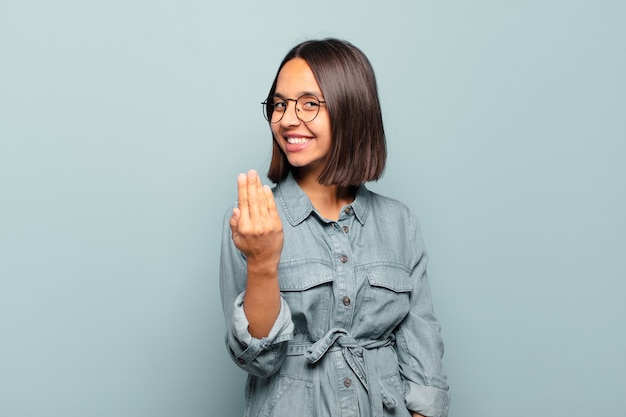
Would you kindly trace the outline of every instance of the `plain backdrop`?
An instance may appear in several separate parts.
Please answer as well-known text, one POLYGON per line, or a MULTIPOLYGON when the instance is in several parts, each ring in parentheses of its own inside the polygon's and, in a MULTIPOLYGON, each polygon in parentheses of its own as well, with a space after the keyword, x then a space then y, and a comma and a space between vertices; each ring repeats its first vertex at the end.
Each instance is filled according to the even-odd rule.
POLYGON ((218 289, 219 243, 224 212, 236 198, 236 175, 250 168, 267 172, 271 139, 260 109, 281 58, 294 44, 306 39, 333 36, 352 41, 368 55, 376 71, 388 137, 389 157, 385 178, 369 187, 406 203, 419 215, 431 259, 429 273, 446 346, 445 362, 453 396, 450 417, 626 416, 626 260, 626 2, 604 0, 592 1, 289 1, 111 0, 2 0, 0 7, 0 417, 241 417, 245 374, 229 361, 223 343, 223 321, 218 289))

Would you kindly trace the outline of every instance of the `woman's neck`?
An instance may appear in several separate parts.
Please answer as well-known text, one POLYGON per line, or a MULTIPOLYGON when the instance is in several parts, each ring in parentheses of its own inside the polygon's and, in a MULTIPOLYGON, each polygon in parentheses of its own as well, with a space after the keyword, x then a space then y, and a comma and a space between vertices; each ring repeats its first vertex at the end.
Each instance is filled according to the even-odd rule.
POLYGON ((338 220, 341 209, 346 205, 354 201, 356 191, 356 187, 351 186, 347 187, 343 187, 335 185, 324 185, 319 183, 316 177, 310 175, 306 176, 300 176, 294 173, 294 177, 300 187, 309 198, 317 211, 324 217, 330 220, 338 220))

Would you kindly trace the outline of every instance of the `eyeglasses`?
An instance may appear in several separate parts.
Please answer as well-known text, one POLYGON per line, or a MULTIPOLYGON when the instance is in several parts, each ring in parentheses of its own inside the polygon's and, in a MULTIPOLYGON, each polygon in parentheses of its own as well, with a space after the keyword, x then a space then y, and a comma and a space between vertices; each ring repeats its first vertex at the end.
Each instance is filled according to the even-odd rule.
POLYGON ((261 103, 263 106, 263 111, 265 119, 272 124, 277 123, 282 119, 288 107, 288 102, 291 101, 295 102, 295 113, 298 119, 305 123, 311 122, 315 119, 319 112, 321 105, 326 103, 326 101, 319 100, 316 96, 307 94, 301 96, 296 99, 286 98, 279 96, 271 96, 261 103))

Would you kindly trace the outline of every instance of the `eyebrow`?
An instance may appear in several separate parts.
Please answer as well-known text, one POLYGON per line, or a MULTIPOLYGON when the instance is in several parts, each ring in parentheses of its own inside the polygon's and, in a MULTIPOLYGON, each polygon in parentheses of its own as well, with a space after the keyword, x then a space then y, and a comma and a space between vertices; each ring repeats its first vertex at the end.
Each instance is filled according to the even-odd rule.
MULTIPOLYGON (((320 99, 323 99, 323 95, 319 92, 311 91, 300 91, 299 93, 298 91, 296 98, 299 97, 306 95, 310 95, 315 96, 320 99)), ((277 96, 281 98, 287 98, 286 96, 282 94, 275 91, 273 96, 277 96)))

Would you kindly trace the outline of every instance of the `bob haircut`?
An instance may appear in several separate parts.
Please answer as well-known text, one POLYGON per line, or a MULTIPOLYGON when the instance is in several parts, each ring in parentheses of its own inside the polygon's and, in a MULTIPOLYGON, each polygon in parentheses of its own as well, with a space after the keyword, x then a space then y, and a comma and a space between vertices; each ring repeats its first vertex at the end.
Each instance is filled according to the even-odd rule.
MULTIPOLYGON (((368 181, 377 180, 381 177, 384 170, 387 155, 386 142, 374 71, 367 57, 357 48, 348 42, 336 39, 329 39, 305 41, 294 47, 285 57, 281 63, 268 96, 275 94, 278 75, 285 64, 293 58, 303 58, 311 69, 321 89, 329 113, 331 125, 331 148, 326 158, 323 170, 318 178, 318 182, 323 185, 356 186, 368 181)), ((276 184, 285 179, 292 167, 273 137, 272 159, 267 177, 276 184)))

